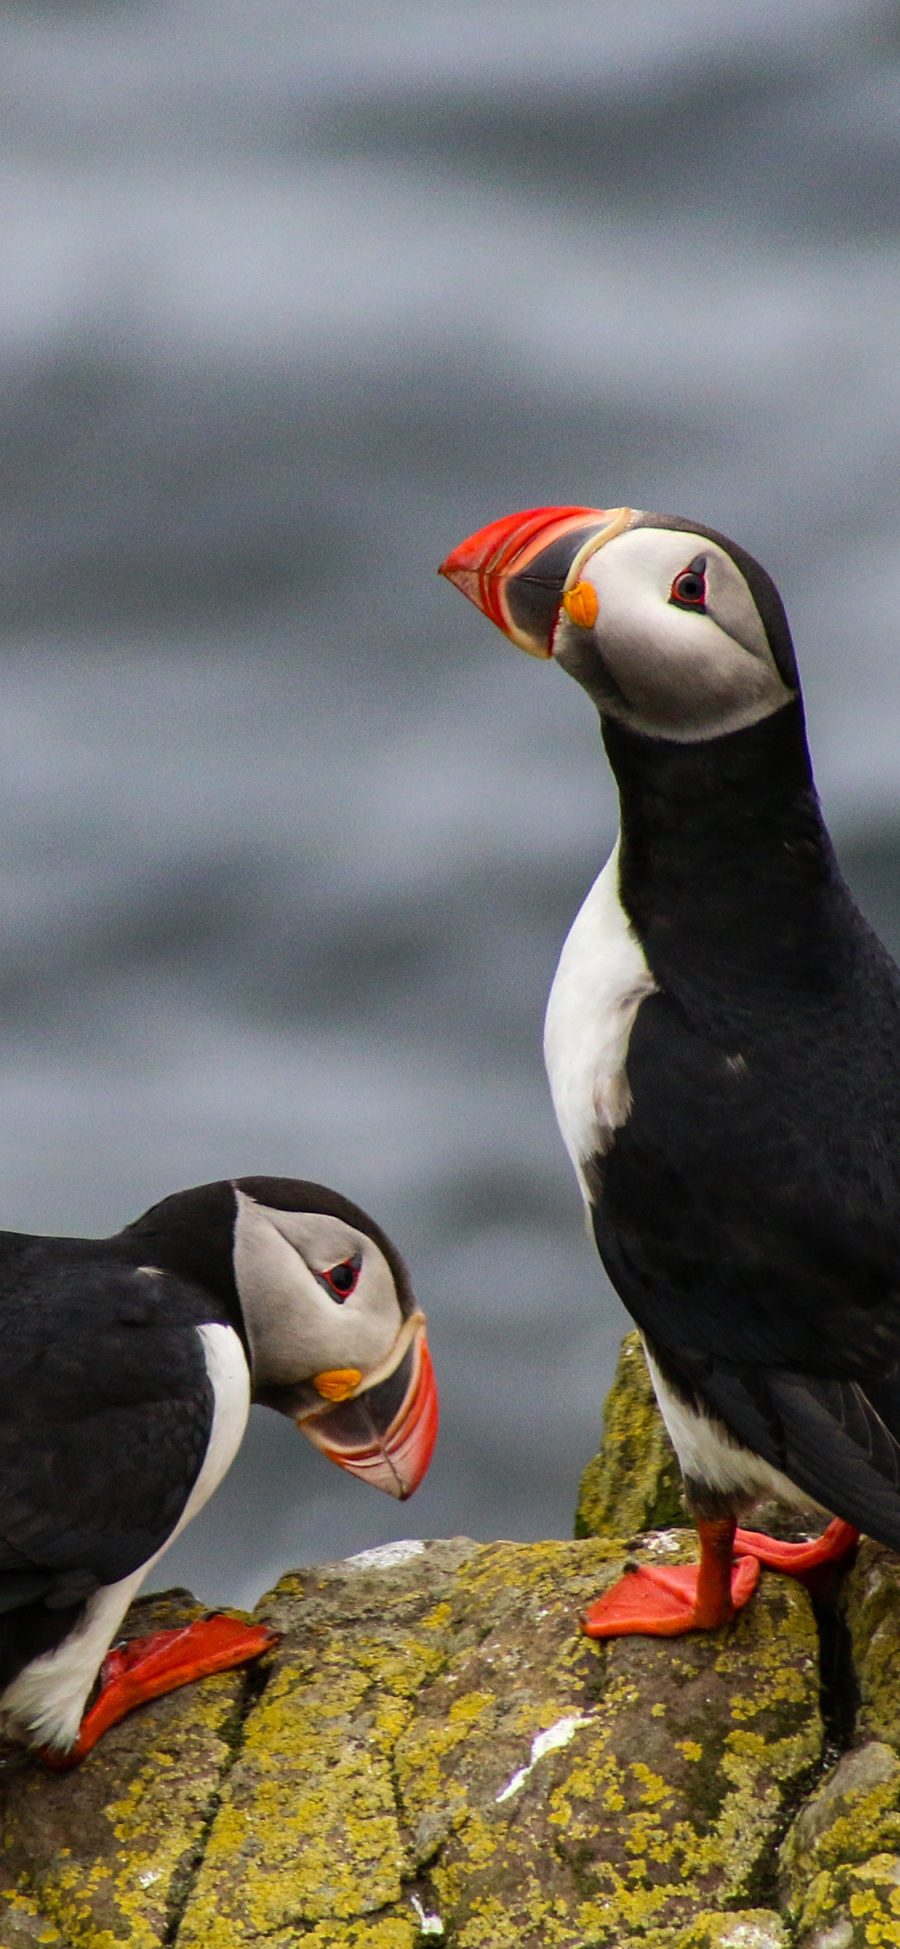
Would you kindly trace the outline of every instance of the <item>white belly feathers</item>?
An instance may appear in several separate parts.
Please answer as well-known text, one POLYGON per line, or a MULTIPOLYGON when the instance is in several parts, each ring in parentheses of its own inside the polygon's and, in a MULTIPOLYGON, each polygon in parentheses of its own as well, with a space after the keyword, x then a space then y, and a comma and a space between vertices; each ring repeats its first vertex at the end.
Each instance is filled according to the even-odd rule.
POLYGON ((636 935, 618 899, 618 843, 587 896, 565 941, 548 1000, 544 1036, 545 1060, 558 1124, 586 1201, 589 1189, 584 1167, 593 1156, 606 1150, 614 1133, 628 1118, 630 1100, 624 1066, 632 1027, 641 1001, 656 988, 636 935))

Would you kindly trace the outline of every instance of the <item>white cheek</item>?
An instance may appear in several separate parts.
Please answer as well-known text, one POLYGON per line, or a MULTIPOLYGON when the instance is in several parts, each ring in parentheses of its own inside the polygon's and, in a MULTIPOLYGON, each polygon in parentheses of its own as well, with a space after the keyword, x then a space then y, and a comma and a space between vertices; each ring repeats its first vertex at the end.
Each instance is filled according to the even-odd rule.
POLYGON ((400 1332, 402 1318, 399 1307, 395 1302, 384 1304, 380 1293, 377 1301, 370 1299, 368 1288, 362 1282, 357 1292, 343 1307, 336 1308, 334 1317, 335 1345, 342 1349, 342 1362, 333 1363, 359 1367, 366 1374, 386 1359, 400 1332))
POLYGON ((670 602, 667 589, 630 590, 614 585, 610 596, 601 609, 597 633, 602 646, 604 639, 633 651, 640 649, 646 654, 649 644, 656 650, 659 667, 672 666, 697 657, 708 660, 722 640, 720 631, 708 614, 682 609, 670 602))
MULTIPOLYGON (((678 536, 678 554, 671 552, 672 536, 660 534, 659 540, 666 545, 663 559, 646 558, 634 548, 635 560, 626 552, 597 555, 595 573, 599 607, 596 635, 601 650, 627 655, 632 678, 639 680, 643 675, 671 673, 689 681, 692 669, 701 667, 707 675, 718 658, 729 664, 743 654, 731 643, 709 613, 682 608, 670 600, 672 583, 679 567, 684 567, 684 543, 692 544, 693 537, 678 536)), ((639 537, 623 537, 621 542, 639 537)))
POLYGON ((718 660, 732 663, 730 644, 708 614, 681 609, 669 600, 672 578, 670 562, 631 562, 625 555, 617 559, 611 551, 608 559, 599 554, 594 571, 599 610, 594 636, 612 674, 629 701, 639 704, 657 699, 665 692, 679 693, 683 710, 684 691, 699 679, 705 688, 718 660))
POLYGON ((689 740, 719 735, 751 724, 785 704, 789 694, 776 670, 757 608, 746 582, 728 555, 706 538, 681 531, 634 528, 612 538, 587 560, 582 573, 598 593, 598 616, 592 633, 607 672, 621 693, 622 703, 608 708, 648 733, 689 740), (699 553, 707 558, 707 608, 701 612, 670 601, 673 581, 699 553))
POLYGON ((781 705, 787 696, 768 664, 754 657, 720 627, 712 614, 683 610, 653 589, 624 591, 614 582, 609 599, 602 605, 594 633, 606 667, 619 689, 632 720, 649 733, 680 739, 718 735, 747 726, 781 705))
MULTIPOLYGON (((388 1268, 369 1244, 365 1250, 375 1258, 371 1268, 364 1267, 357 1291, 342 1305, 324 1290, 300 1255, 278 1228, 287 1215, 270 1212, 239 1192, 234 1252, 235 1274, 250 1345, 255 1386, 294 1385, 330 1368, 355 1366, 365 1373, 387 1356, 402 1322, 388 1268)), ((346 1253, 346 1236, 338 1243, 337 1258, 346 1253)))
POLYGON ((324 1297, 292 1247, 282 1238, 253 1201, 240 1195, 235 1237, 234 1254, 235 1275, 251 1350, 254 1381, 289 1385, 316 1371, 316 1350, 319 1337, 318 1315, 324 1308, 324 1297))

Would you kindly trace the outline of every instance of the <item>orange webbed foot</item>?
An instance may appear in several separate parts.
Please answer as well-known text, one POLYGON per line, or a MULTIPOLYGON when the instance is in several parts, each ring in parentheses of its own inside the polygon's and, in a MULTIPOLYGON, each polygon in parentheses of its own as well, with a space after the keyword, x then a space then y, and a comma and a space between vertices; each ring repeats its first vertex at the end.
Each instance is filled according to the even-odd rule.
POLYGON ((832 1520, 819 1538, 807 1543, 783 1542, 759 1532, 736 1529, 730 1519, 697 1522, 702 1554, 698 1565, 648 1565, 633 1568, 587 1610, 582 1623, 585 1633, 597 1639, 625 1635, 676 1636, 695 1630, 713 1630, 730 1621, 751 1597, 759 1580, 760 1565, 800 1578, 814 1587, 823 1568, 842 1565, 858 1546, 859 1531, 839 1519, 832 1520))
POLYGON ((769 1568, 801 1578, 825 1565, 842 1563, 855 1551, 860 1539, 860 1531, 839 1519, 832 1519, 820 1537, 804 1543, 785 1542, 762 1533, 738 1528, 735 1533, 734 1550, 742 1558, 751 1557, 769 1568))
POLYGON ((253 1625, 220 1613, 179 1628, 159 1631, 112 1648, 101 1667, 101 1692, 82 1720, 77 1740, 69 1749, 44 1748, 40 1754, 46 1766, 60 1772, 78 1764, 103 1734, 140 1704, 208 1675, 241 1666, 259 1656, 278 1641, 278 1634, 265 1625, 253 1625))
POLYGON ((590 1637, 603 1638, 626 1635, 677 1636, 696 1630, 713 1630, 728 1622, 750 1600, 760 1578, 759 1564, 753 1556, 746 1556, 731 1567, 728 1582, 717 1581, 711 1589, 702 1558, 700 1565, 640 1566, 626 1572, 625 1576, 590 1607, 582 1619, 582 1628, 590 1637))

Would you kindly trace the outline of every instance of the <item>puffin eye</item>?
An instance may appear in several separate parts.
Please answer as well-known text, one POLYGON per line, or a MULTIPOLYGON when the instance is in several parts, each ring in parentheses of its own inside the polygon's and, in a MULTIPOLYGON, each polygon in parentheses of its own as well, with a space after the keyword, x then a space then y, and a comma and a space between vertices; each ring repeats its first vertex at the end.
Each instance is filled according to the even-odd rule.
POLYGON ((675 605, 700 610, 705 609, 706 599, 706 555, 700 555, 693 560, 688 567, 676 576, 671 587, 669 601, 675 605))
POLYGON ((334 1298, 341 1304, 356 1289, 361 1269, 361 1259, 358 1254, 325 1271, 321 1277, 334 1298))

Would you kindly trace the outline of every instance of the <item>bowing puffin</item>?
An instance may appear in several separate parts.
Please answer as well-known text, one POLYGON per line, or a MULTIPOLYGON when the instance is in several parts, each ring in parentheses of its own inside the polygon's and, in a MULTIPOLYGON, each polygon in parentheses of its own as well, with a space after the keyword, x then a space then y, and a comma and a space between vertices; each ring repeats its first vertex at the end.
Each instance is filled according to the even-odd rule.
POLYGON ((814 788, 797 665, 782 601, 769 575, 740 547, 705 525, 636 510, 566 507, 531 510, 491 523, 451 553, 441 571, 522 649, 555 661, 582 685, 596 708, 620 799, 620 836, 564 943, 546 1014, 545 1052, 554 1106, 606 1272, 641 1331, 659 1404, 676 1450, 700 1544, 700 1565, 632 1571, 588 1611, 584 1628, 600 1637, 636 1632, 667 1636, 723 1624, 751 1597, 761 1563, 802 1575, 852 1552, 860 1530, 900 1551, 900 974, 856 907, 839 871, 814 788), (814 1542, 790 1545, 736 1526, 754 1499, 773 1496, 817 1505, 835 1518, 814 1542))
POLYGON ((424 1326, 403 1261, 383 1231, 351 1201, 315 1183, 248 1176, 175 1193, 110 1239, 90 1240, 0 1234, 0 1316, 3 1352, 0 1388, 0 1729, 41 1748, 49 1764, 72 1765, 131 1707, 200 1676, 243 1663, 275 1641, 269 1628, 214 1616, 107 1652, 129 1604, 149 1571, 213 1492, 237 1454, 253 1400, 289 1416, 325 1455, 352 1473, 401 1499, 411 1494, 428 1468, 437 1428, 437 1395, 424 1326), (102 1664, 99 1696, 84 1710, 102 1664))

